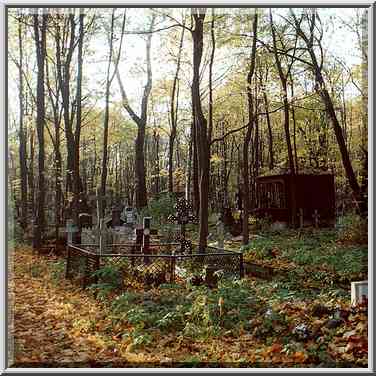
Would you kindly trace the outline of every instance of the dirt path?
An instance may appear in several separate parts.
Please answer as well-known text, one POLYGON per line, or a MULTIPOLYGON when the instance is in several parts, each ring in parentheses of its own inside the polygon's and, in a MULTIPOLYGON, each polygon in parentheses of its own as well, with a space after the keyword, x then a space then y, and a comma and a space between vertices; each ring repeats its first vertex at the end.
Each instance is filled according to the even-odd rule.
POLYGON ((153 362, 156 358, 144 353, 126 353, 127 343, 120 342, 116 339, 111 339, 110 322, 105 313, 105 308, 88 293, 79 289, 63 279, 54 279, 46 262, 53 262, 54 259, 33 255, 29 249, 17 249, 14 256, 14 272, 13 279, 10 283, 10 287, 14 292, 14 367, 90 367, 102 362, 111 366, 111 362, 123 362, 125 366, 131 363, 153 362))

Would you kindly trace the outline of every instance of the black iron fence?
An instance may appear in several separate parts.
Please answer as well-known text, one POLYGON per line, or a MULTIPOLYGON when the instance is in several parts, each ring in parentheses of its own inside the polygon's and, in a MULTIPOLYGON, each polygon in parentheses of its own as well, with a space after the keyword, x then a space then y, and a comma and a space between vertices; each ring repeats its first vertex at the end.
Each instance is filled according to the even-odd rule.
POLYGON ((213 247, 207 247, 204 253, 178 254, 174 252, 179 250, 180 243, 150 244, 149 253, 141 253, 142 250, 139 245, 132 243, 127 244, 114 244, 106 246, 100 253, 99 245, 91 244, 67 245, 67 254, 66 277, 70 279, 78 282, 81 286, 85 287, 92 283, 97 281, 97 277, 92 275, 99 269, 107 265, 115 265, 119 267, 127 273, 141 277, 145 283, 157 280, 160 283, 172 283, 177 281, 177 279, 184 279, 188 273, 197 272, 207 267, 228 274, 238 276, 242 278, 244 275, 243 262, 243 254, 213 247))

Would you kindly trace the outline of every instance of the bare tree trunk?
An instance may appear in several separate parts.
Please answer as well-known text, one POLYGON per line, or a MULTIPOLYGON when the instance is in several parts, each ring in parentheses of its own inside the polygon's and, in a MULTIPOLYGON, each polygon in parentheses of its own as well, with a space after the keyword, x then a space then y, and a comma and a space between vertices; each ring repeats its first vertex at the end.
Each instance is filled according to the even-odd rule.
POLYGON ((148 35, 146 41, 146 54, 147 76, 147 82, 144 89, 141 104, 141 114, 139 117, 133 110, 129 103, 118 69, 116 69, 116 74, 122 97, 122 102, 123 106, 133 120, 137 124, 138 130, 135 142, 135 165, 136 187, 136 208, 140 209, 147 206, 147 199, 146 174, 144 153, 145 133, 147 121, 147 114, 148 102, 152 86, 152 79, 151 58, 150 54, 151 46, 152 32, 155 20, 155 15, 153 14, 151 21, 148 35))
POLYGON ((84 24, 84 16, 83 9, 80 9, 79 24, 78 54, 77 72, 76 107, 76 125, 74 135, 74 149, 75 147, 74 156, 73 183, 73 191, 74 195, 73 200, 74 203, 73 208, 73 217, 76 223, 78 223, 78 210, 79 196, 82 189, 82 184, 80 178, 80 145, 81 125, 82 121, 81 117, 82 111, 82 77, 83 55, 84 24))
POLYGON ((263 95, 266 115, 266 119, 268 131, 268 135, 269 155, 269 169, 272 170, 274 169, 274 161, 273 140, 273 136, 269 111, 269 105, 267 96, 266 91, 263 91, 263 95))
POLYGON ((189 140, 189 142, 188 159, 186 167, 186 192, 185 197, 188 202, 191 202, 191 188, 192 174, 192 170, 193 148, 193 139, 192 130, 193 126, 191 126, 191 130, 189 140))
POLYGON ((192 176, 194 203, 194 208, 197 218, 199 214, 200 201, 199 190, 199 177, 198 154, 197 139, 196 128, 194 110, 193 104, 192 103, 193 111, 192 109, 193 115, 192 124, 191 128, 191 132, 193 155, 193 176, 192 176))
POLYGON ((38 14, 33 14, 33 20, 34 34, 37 59, 37 111, 36 124, 38 139, 38 191, 37 206, 36 225, 34 229, 33 249, 39 249, 42 244, 42 235, 45 223, 44 213, 45 193, 45 150, 44 139, 45 117, 45 98, 44 81, 46 49, 47 14, 42 15, 40 25, 40 18, 38 14))
MULTIPOLYGON (((295 171, 297 175, 299 170, 298 161, 297 147, 296 140, 296 122, 295 109, 293 105, 292 105, 291 109, 293 124, 293 147, 294 151, 295 171)), ((289 77, 290 75, 290 80, 291 96, 293 99, 294 95, 294 86, 293 77, 290 71, 289 77)))
POLYGON ((22 19, 20 17, 18 24, 18 34, 19 56, 19 113, 19 159, 20 167, 21 189, 21 221, 20 221, 22 229, 25 230, 27 225, 28 207, 27 203, 28 201, 27 172, 27 139, 26 130, 24 124, 24 95, 23 74, 22 70, 23 64, 23 45, 22 41, 23 37, 22 23, 22 19))
POLYGON ((249 243, 249 228, 248 224, 249 220, 250 204, 249 174, 249 146, 251 139, 252 128, 255 120, 254 117, 254 108, 252 88, 252 79, 255 71, 256 53, 257 26, 258 18, 256 9, 253 20, 253 41, 252 45, 250 66, 247 78, 247 88, 248 110, 248 126, 246 130, 246 133, 243 144, 242 163, 242 177, 243 179, 241 192, 242 192, 243 213, 242 236, 242 241, 245 246, 249 243))
POLYGON ((254 156, 252 166, 252 173, 250 179, 250 208, 253 209, 256 207, 256 178, 259 174, 260 162, 260 157, 261 153, 260 148, 260 132, 259 128, 258 109, 259 104, 258 97, 257 88, 256 93, 255 107, 254 112, 255 112, 254 119, 254 147, 253 145, 254 152, 254 156))
POLYGON ((192 8, 192 15, 194 22, 194 29, 192 30, 193 48, 193 68, 192 91, 192 100, 195 113, 195 121, 197 148, 198 152, 199 172, 199 188, 200 198, 199 221, 199 251, 204 253, 207 246, 208 226, 208 204, 209 186, 210 164, 210 156, 207 123, 202 110, 200 92, 200 67, 203 50, 203 23, 205 18, 206 8, 196 9, 192 8))
POLYGON ((363 89, 361 94, 362 102, 362 129, 361 136, 362 167, 360 174, 360 188, 362 201, 360 205, 360 212, 366 216, 368 212, 368 204, 367 200, 368 192, 368 139, 367 135, 368 131, 368 17, 368 12, 363 12, 361 24, 362 26, 361 37, 362 65, 361 63, 362 73, 362 87, 363 89))
MULTIPOLYGON (((273 50, 278 72, 281 83, 282 88, 284 116, 284 129, 285 133, 286 143, 288 154, 288 161, 291 178, 291 215, 290 222, 293 228, 295 227, 297 210, 296 205, 296 171, 295 167, 293 154, 290 134, 289 115, 290 109, 288 100, 287 83, 287 78, 290 72, 294 60, 293 58, 291 62, 287 69, 287 73, 284 72, 282 66, 277 47, 276 33, 275 26, 273 22, 272 15, 270 10, 270 22, 272 34, 273 44, 273 50)), ((296 49, 295 47, 294 52, 295 54, 296 49)))
POLYGON ((159 152, 160 140, 160 136, 158 132, 154 131, 153 135, 154 137, 154 151, 153 155, 155 159, 154 160, 154 175, 155 175, 154 192, 157 196, 158 195, 160 191, 160 167, 159 152))
MULTIPOLYGON (((212 138, 213 122, 213 82, 212 84, 213 76, 213 68, 215 52, 216 45, 215 38, 214 26, 215 18, 215 10, 216 9, 212 8, 212 15, 210 33, 211 31, 211 42, 212 46, 210 59, 209 64, 209 93, 208 116, 208 135, 209 147, 212 138)), ((209 155, 211 154, 209 149, 209 155)))
POLYGON ((46 83, 51 106, 53 111, 54 127, 54 132, 53 136, 49 131, 54 148, 54 158, 55 186, 55 239, 57 240, 59 236, 59 227, 61 219, 61 209, 62 193, 61 188, 62 166, 62 159, 60 145, 61 147, 60 133, 60 129, 62 110, 59 106, 60 106, 60 89, 56 75, 56 69, 55 72, 55 84, 56 92, 54 92, 51 86, 49 71, 48 59, 46 59, 46 83))
POLYGON ((29 192, 29 196, 28 200, 29 204, 29 207, 32 211, 33 219, 34 221, 36 217, 35 210, 35 189, 34 168, 34 157, 35 153, 34 142, 34 131, 32 128, 29 133, 30 137, 29 143, 30 147, 30 160, 28 168, 28 172, 29 192))
POLYGON ((102 167, 101 174, 100 197, 100 204, 99 211, 102 218, 105 216, 106 202, 105 198, 106 194, 106 186, 108 170, 108 139, 109 117, 109 105, 110 91, 111 85, 117 71, 120 58, 123 40, 126 17, 126 13, 124 10, 123 18, 120 42, 118 52, 115 63, 115 67, 113 73, 110 75, 111 64, 113 59, 114 26, 115 18, 115 14, 116 8, 114 8, 112 12, 111 21, 110 35, 109 40, 109 57, 107 69, 106 82, 105 105, 104 125, 103 138, 103 144, 102 167))
POLYGON ((107 175, 108 143, 108 136, 109 114, 109 107, 110 85, 111 85, 110 78, 110 69, 112 61, 113 49, 114 27, 115 9, 113 9, 111 19, 110 39, 109 46, 109 57, 107 69, 106 83, 105 104, 104 126, 103 135, 103 144, 102 167, 101 177, 100 196, 99 202, 100 204, 99 211, 101 219, 105 217, 105 201, 106 187, 107 175))
MULTIPOLYGON (((174 78, 171 96, 170 116, 171 120, 171 129, 169 139, 168 165, 169 163, 168 172, 168 188, 169 192, 173 192, 173 164, 174 144, 176 136, 177 126, 177 103, 175 109, 175 102, 178 81, 180 69, 182 48, 183 47, 184 33, 185 29, 183 26, 182 30, 178 52, 176 70, 174 78)), ((177 97, 176 101, 178 101, 177 97)))

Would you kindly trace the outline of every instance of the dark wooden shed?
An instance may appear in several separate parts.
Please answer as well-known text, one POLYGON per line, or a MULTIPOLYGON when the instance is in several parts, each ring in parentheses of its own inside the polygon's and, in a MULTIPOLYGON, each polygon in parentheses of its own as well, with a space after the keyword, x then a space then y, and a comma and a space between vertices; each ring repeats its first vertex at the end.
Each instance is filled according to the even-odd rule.
MULTIPOLYGON (((300 174, 295 176, 296 186, 296 204, 297 212, 296 223, 299 223, 299 215, 303 212, 304 225, 310 225, 315 224, 315 213, 319 214, 318 221, 320 227, 331 226, 335 225, 335 197, 334 178, 333 174, 300 174)), ((284 222, 291 226, 292 220, 292 182, 293 176, 289 174, 280 174, 282 175, 261 176, 256 179, 257 187, 257 207, 255 210, 257 217, 262 217, 269 216, 274 221, 284 222)))

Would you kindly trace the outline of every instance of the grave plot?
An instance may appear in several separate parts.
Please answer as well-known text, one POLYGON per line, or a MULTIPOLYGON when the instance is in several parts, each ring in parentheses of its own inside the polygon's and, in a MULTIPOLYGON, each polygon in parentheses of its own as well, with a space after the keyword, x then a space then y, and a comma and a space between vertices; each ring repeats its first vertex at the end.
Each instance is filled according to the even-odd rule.
POLYGON ((68 251, 66 277, 80 282, 83 287, 87 287, 91 283, 97 280, 92 277, 95 272, 106 265, 120 265, 130 275, 137 277, 147 284, 174 283, 184 280, 191 273, 201 274, 204 269, 209 270, 212 274, 216 272, 242 277, 243 275, 243 261, 242 254, 234 252, 216 249, 212 247, 208 247, 205 253, 194 253, 186 255, 180 255, 173 253, 131 253, 134 249, 134 245, 126 245, 117 246, 116 254, 112 252, 113 247, 107 246, 104 253, 99 253, 98 246, 84 247, 78 245, 68 244, 68 251), (123 253, 128 249, 128 253, 123 253))
POLYGON ((151 227, 151 217, 145 217, 143 221, 143 228, 135 228, 135 240, 119 243, 106 243, 107 235, 107 230, 102 220, 98 235, 99 241, 95 244, 68 244, 67 251, 66 277, 74 280, 78 280, 83 287, 97 281, 96 272, 106 266, 114 266, 126 276, 134 277, 148 285, 186 281, 191 274, 196 275, 198 280, 204 272, 205 277, 196 283, 215 284, 215 272, 234 275, 241 278, 243 274, 243 257, 241 253, 226 250, 213 247, 207 247, 204 252, 198 253, 191 241, 186 238, 185 225, 195 218, 189 214, 190 207, 185 200, 180 200, 177 205, 177 213, 169 219, 175 221, 180 225, 180 232, 177 237, 178 242, 165 241, 161 237, 156 243, 152 239, 152 234, 157 234, 151 227))

